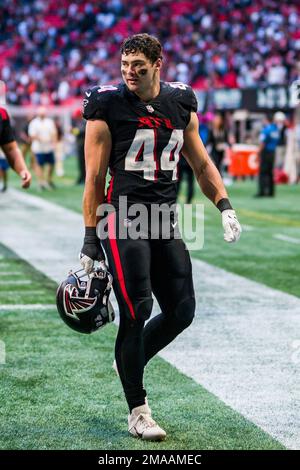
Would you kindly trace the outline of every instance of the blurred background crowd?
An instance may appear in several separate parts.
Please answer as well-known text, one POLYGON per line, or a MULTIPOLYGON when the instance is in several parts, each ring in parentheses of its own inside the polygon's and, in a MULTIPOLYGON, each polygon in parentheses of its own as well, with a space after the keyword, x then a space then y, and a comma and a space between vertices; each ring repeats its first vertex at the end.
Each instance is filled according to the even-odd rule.
POLYGON ((268 85, 288 85, 300 75, 300 0, 221 0, 215 3, 210 0, 188 1, 160 0, 135 0, 134 4, 129 0, 51 0, 47 1, 37 0, 2 0, 0 11, 0 77, 7 85, 7 102, 13 104, 55 104, 68 103, 90 85, 97 83, 118 82, 120 78, 119 49, 124 37, 141 31, 158 36, 163 43, 165 64, 163 78, 168 81, 180 81, 191 84, 195 88, 207 90, 211 88, 250 88, 268 85))
MULTIPOLYGON (((120 79, 120 47, 124 38, 135 33, 145 32, 157 36, 163 45, 164 57, 162 80, 188 83, 195 90, 199 107, 199 133, 219 171, 233 181, 237 178, 257 177, 261 185, 257 193, 273 193, 269 183, 274 170, 274 179, 282 183, 298 183, 300 178, 300 106, 292 99, 291 84, 299 83, 300 99, 300 0, 221 0, 215 3, 210 0, 135 0, 134 4, 128 0, 21 0, 2 0, 0 8, 0 98, 9 111, 18 141, 35 175, 40 190, 55 189, 53 175, 64 176, 64 160, 71 155, 78 155, 78 184, 83 184, 85 179, 84 148, 85 123, 81 114, 82 95, 86 89, 97 84, 119 83, 120 79), (263 154, 262 142, 265 138, 272 154, 272 164, 264 181, 261 176, 263 154), (270 143, 267 135, 277 131, 277 138, 270 143)), ((180 177, 188 180, 187 202, 192 201, 194 176, 183 159, 180 168, 180 177)), ((0 154, 0 180, 6 178, 7 163, 0 154)))

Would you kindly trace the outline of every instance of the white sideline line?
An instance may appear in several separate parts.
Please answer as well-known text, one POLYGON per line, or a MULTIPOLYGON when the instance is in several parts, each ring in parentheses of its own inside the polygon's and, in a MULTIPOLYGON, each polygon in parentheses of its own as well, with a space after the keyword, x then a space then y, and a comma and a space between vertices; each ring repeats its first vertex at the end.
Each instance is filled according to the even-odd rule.
POLYGON ((23 272, 19 271, 0 271, 0 277, 3 276, 21 275, 23 275, 23 272))
POLYGON ((19 296, 30 295, 37 295, 44 294, 44 292, 45 291, 36 289, 24 290, 20 290, 14 289, 12 293, 16 296, 21 295, 19 296))
POLYGON ((283 241, 296 244, 300 244, 300 239, 288 236, 281 234, 275 234, 274 236, 273 234, 273 238, 283 241))
POLYGON ((242 225, 242 230, 245 232, 252 231, 256 230, 254 229, 256 228, 250 225, 244 224, 240 224, 242 225))
MULTIPOLYGON (((191 377, 234 409, 291 449, 300 449, 300 348, 296 348, 300 339, 300 299, 296 297, 230 273, 198 260, 193 260, 193 272, 197 305, 197 313, 193 324, 160 354, 183 373, 191 377)), ((57 282, 64 279, 69 269, 78 266, 77 255, 82 243, 83 225, 81 216, 63 208, 17 191, 6 193, 0 201, 0 211, 6 222, 0 233, 0 241, 36 268, 57 282), (21 233, 20 237, 11 237, 11 233, 21 233)), ((155 303, 154 314, 160 311, 155 303)))
POLYGON ((32 284, 32 281, 27 279, 22 279, 24 280, 0 280, 0 285, 11 286, 24 285, 28 285, 32 284))
POLYGON ((43 310, 56 309, 56 305, 54 304, 25 304, 27 305, 21 304, 7 304, 5 305, 0 305, 0 311, 8 311, 23 310, 21 311, 43 310))

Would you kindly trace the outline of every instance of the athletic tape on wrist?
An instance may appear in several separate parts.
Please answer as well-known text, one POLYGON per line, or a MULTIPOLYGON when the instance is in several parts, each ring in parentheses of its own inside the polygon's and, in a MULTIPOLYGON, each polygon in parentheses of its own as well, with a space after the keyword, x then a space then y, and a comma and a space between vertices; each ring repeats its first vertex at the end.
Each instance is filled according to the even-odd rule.
POLYGON ((223 210, 228 210, 228 209, 232 210, 233 209, 228 198, 223 198, 219 200, 216 206, 219 210, 221 212, 225 211, 223 210))

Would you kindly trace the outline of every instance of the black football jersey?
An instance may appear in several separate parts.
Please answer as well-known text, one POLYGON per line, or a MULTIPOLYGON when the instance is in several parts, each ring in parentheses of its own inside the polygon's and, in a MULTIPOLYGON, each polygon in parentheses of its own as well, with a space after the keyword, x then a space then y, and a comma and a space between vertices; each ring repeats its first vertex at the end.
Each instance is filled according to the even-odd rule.
POLYGON ((96 86, 86 92, 83 104, 83 117, 88 120, 105 120, 109 127, 112 138, 112 147, 109 164, 110 173, 112 176, 107 193, 107 201, 118 207, 119 196, 127 196, 128 205, 136 203, 150 204, 155 203, 159 204, 166 203, 170 205, 176 202, 178 171, 178 164, 183 143, 183 132, 190 120, 190 113, 197 110, 197 101, 194 93, 190 87, 178 82, 171 83, 161 82, 159 95, 150 102, 144 102, 124 84, 103 86, 96 86))
POLYGON ((0 145, 4 145, 11 142, 15 140, 15 137, 12 129, 7 111, 4 108, 0 107, 0 145))

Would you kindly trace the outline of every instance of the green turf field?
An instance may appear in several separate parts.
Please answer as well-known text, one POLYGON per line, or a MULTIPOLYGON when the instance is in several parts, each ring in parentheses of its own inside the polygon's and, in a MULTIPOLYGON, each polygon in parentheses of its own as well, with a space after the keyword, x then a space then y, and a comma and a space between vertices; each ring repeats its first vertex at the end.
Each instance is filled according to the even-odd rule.
POLYGON ((219 215, 212 204, 199 194, 199 199, 205 203, 205 213, 210 217, 205 223, 205 240, 204 249, 197 253, 192 254, 198 258, 225 269, 248 278, 294 295, 300 296, 299 278, 300 274, 300 211, 297 203, 300 193, 300 186, 290 186, 284 185, 278 186, 276 198, 257 199, 252 197, 255 192, 255 182, 238 182, 228 188, 230 198, 242 225, 251 226, 251 231, 244 231, 238 244, 226 244, 221 242, 223 234, 219 215), (294 243, 275 238, 278 234, 294 239, 299 243, 294 243))
MULTIPOLYGON (((6 363, 1 365, 0 449, 236 449, 283 449, 282 445, 196 383, 159 358, 153 359, 146 372, 145 383, 149 396, 150 405, 160 425, 166 429, 169 438, 163 443, 147 443, 136 440, 127 434, 127 409, 119 381, 111 367, 114 356, 115 324, 89 337, 71 331, 60 320, 55 308, 55 284, 4 247, 0 246, 0 340, 6 344, 6 363), (22 309, 29 304, 44 304, 45 308, 22 309), (14 280, 22 281, 12 290, 7 286, 14 280), (2 304, 12 306, 1 309, 2 304)), ((278 289, 299 296, 300 253, 299 245, 276 239, 274 235, 280 234, 300 240, 300 228, 299 209, 296 203, 300 187, 279 186, 276 199, 257 200, 252 198, 256 188, 254 182, 238 182, 229 188, 230 197, 243 223, 252 227, 251 231, 245 231, 238 245, 227 245, 224 241, 219 212, 197 192, 197 200, 205 202, 205 242, 203 250, 191 254, 205 261, 278 289)), ((76 175, 75 159, 69 158, 66 163, 67 177, 56 179, 58 190, 39 193, 34 184, 30 192, 81 213, 82 186, 74 186, 76 175)), ((16 178, 11 174, 11 185, 18 185, 16 178)))
POLYGON ((119 380, 112 368, 114 344, 116 325, 110 325, 94 335, 80 335, 68 329, 59 318, 54 305, 56 285, 0 245, 0 275, 10 270, 20 274, 14 275, 6 274, 5 279, 9 282, 15 279, 25 279, 32 282, 16 288, 15 295, 7 295, 7 287, 0 283, 0 336, 6 347, 6 364, 0 365, 1 382, 0 435, 0 449, 207 449, 283 449, 280 444, 207 391, 160 358, 155 358, 147 369, 145 380, 154 415, 159 417, 159 422, 168 432, 169 438, 163 443, 145 443, 130 437, 127 432, 127 410, 119 380), (45 308, 23 310, 22 305, 45 303, 45 308), (12 304, 11 309, 1 308, 3 304, 12 304))
MULTIPOLYGON (((256 191, 256 181, 239 181, 227 188, 233 205, 236 210, 241 223, 252 227, 252 231, 244 231, 238 244, 232 245, 223 242, 223 232, 219 213, 212 204, 201 193, 199 189, 196 190, 195 201, 205 204, 205 235, 204 248, 198 252, 193 251, 192 256, 196 257, 219 267, 300 297, 300 288, 299 284, 300 270, 300 208, 297 202, 300 195, 300 185, 289 186, 285 185, 278 185, 276 198, 257 199, 252 197, 256 191), (279 234, 295 239, 299 243, 294 243, 275 238, 279 234)), ((83 187, 74 185, 77 175, 76 162, 74 158, 68 158, 65 165, 67 177, 55 179, 58 187, 57 191, 38 192, 34 183, 30 193, 35 194, 54 202, 81 213, 81 206, 83 187)), ((183 185, 179 201, 183 203, 185 186, 183 185)), ((11 174, 12 183, 16 185, 16 177, 11 174)))

